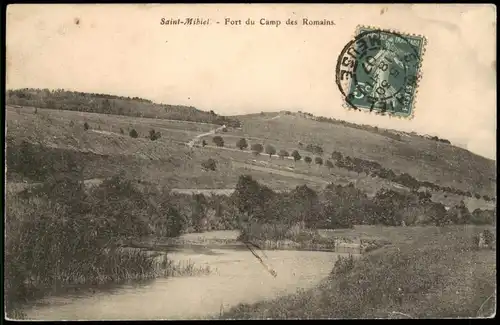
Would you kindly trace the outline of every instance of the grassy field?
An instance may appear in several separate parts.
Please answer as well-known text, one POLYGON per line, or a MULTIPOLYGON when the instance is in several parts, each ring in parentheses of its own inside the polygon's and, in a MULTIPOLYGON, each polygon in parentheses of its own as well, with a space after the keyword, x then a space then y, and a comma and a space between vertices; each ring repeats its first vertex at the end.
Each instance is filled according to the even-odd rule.
POLYGON ((250 305, 239 305, 221 316, 225 319, 310 318, 403 318, 482 317, 492 315, 495 309, 496 271, 496 255, 494 250, 475 250, 471 248, 472 236, 485 228, 476 226, 452 226, 443 228, 433 227, 411 227, 401 228, 379 227, 358 227, 354 230, 340 231, 323 235, 327 236, 342 235, 360 238, 385 239, 391 241, 391 245, 367 254, 355 264, 351 270, 334 273, 316 288, 308 291, 301 291, 294 295, 250 305))
POLYGON ((423 181, 433 181, 439 184, 486 194, 493 194, 495 190, 496 169, 494 161, 478 156, 466 150, 451 145, 425 139, 417 136, 401 137, 400 141, 378 134, 345 126, 319 122, 292 115, 283 115, 273 119, 265 116, 254 115, 237 117, 242 121, 242 129, 234 131, 231 135, 264 139, 264 144, 271 143, 278 149, 285 149, 289 151, 297 149, 299 141, 306 145, 310 143, 321 145, 327 157, 334 150, 338 151, 345 155, 376 161, 386 168, 390 168, 399 173, 406 172, 423 181))
MULTIPOLYGON (((329 169, 323 166, 262 155, 255 156, 247 150, 242 151, 236 148, 236 140, 245 136, 250 144, 256 142, 274 145, 277 150, 286 149, 289 153, 296 149, 304 156, 315 156, 300 148, 299 143, 305 144, 314 143, 323 146, 325 162, 334 149, 348 155, 376 161, 399 172, 408 172, 421 180, 436 179, 438 184, 490 193, 496 186, 489 178, 495 177, 494 162, 449 145, 416 137, 403 137, 400 141, 359 129, 319 122, 292 115, 252 115, 240 117, 243 123, 242 129, 233 129, 219 134, 225 139, 225 148, 218 148, 213 145, 212 135, 204 138, 209 145, 204 148, 189 148, 184 145, 198 135, 214 130, 218 125, 199 123, 71 111, 17 107, 7 106, 7 137, 18 143, 23 140, 41 145, 49 150, 65 150, 77 152, 86 166, 85 178, 104 178, 121 171, 133 178, 175 188, 233 188, 240 173, 247 173, 271 188, 279 190, 291 189, 304 183, 318 190, 330 182, 345 184, 352 182, 371 195, 382 188, 395 188, 389 181, 335 167, 329 169), (208 158, 216 159, 218 167, 216 171, 208 172, 201 169, 201 162, 208 158), (162 133, 162 137, 154 142, 145 138, 151 128, 162 133), (139 138, 133 139, 128 134, 132 128, 139 132, 139 138), (91 128, 85 132, 83 125, 86 121, 91 128)), ((484 201, 439 193, 433 193, 433 199, 448 205, 454 205, 463 199, 472 207, 491 208, 492 204, 484 201)))

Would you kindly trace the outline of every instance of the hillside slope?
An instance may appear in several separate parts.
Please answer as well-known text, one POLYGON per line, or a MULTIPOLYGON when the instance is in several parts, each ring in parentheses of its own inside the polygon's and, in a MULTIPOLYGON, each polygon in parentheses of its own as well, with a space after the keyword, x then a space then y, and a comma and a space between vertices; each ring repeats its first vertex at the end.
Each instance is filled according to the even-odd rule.
POLYGON ((466 150, 446 143, 435 141, 416 135, 407 134, 399 137, 392 137, 347 126, 316 121, 296 115, 276 114, 257 114, 236 117, 242 122, 242 128, 230 133, 235 137, 253 137, 265 144, 272 144, 277 150, 284 149, 290 151, 311 144, 320 145, 324 151, 323 157, 328 158, 334 150, 346 156, 356 157, 380 163, 383 167, 391 169, 398 173, 408 173, 419 180, 432 182, 445 186, 491 195, 496 195, 496 170, 495 161, 476 155, 466 150))
MULTIPOLYGON (((242 151, 236 147, 236 142, 243 137, 250 143, 272 144, 278 150, 285 149, 290 153, 297 149, 303 157, 308 156, 313 158, 318 155, 307 151, 307 144, 321 145, 323 152, 322 157, 325 164, 335 150, 343 155, 373 161, 398 174, 407 173, 421 181, 426 181, 478 194, 496 196, 496 173, 495 162, 444 142, 430 140, 418 135, 406 134, 372 128, 354 127, 347 124, 322 122, 293 113, 284 114, 280 112, 239 116, 231 118, 242 122, 241 126, 216 134, 223 137, 225 143, 223 148, 214 145, 210 132, 218 128, 218 124, 106 114, 69 110, 7 106, 7 138, 11 146, 18 146, 24 141, 46 148, 87 153, 82 160, 88 163, 86 178, 98 178, 125 170, 134 178, 179 188, 233 188, 240 174, 247 173, 274 189, 288 189, 304 183, 319 189, 329 182, 341 183, 354 182, 362 188, 372 194, 381 187, 392 186, 387 180, 346 170, 336 166, 329 168, 312 164, 262 155, 256 157, 247 149, 242 151), (208 158, 214 158, 220 167, 214 172, 202 171, 201 162, 208 158), (203 138, 208 145, 203 148, 186 146, 189 142, 207 133, 203 138), (151 129, 161 133, 161 138, 155 141, 148 140, 147 136, 151 129), (131 138, 128 134, 133 128, 139 135, 137 139, 131 138), (87 131, 84 127, 85 122, 90 127, 87 131)), ((450 199, 445 195, 440 200, 450 199)))
POLYGON ((87 93, 63 90, 35 89, 26 88, 24 89, 8 90, 6 93, 6 103, 12 105, 29 106, 43 108, 65 110, 129 116, 189 121, 224 125, 239 126, 239 121, 218 115, 212 111, 208 112, 197 109, 191 106, 158 104, 146 99, 135 97, 132 98, 128 97, 105 94, 87 93))

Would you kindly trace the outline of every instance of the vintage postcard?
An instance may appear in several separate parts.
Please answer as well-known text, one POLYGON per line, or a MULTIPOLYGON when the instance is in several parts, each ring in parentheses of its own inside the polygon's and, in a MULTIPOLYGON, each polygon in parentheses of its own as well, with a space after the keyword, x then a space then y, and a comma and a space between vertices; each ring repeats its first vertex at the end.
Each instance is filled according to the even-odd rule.
POLYGON ((482 4, 13 4, 6 7, 5 172, 5 318, 19 320, 101 320, 491 318, 496 314, 496 6, 482 4))

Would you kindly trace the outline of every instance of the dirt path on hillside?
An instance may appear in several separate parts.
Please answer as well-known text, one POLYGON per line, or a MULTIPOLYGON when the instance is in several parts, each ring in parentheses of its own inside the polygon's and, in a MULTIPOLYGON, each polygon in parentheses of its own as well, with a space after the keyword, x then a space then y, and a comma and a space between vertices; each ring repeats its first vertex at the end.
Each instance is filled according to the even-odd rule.
POLYGON ((220 131, 225 127, 223 126, 221 126, 217 128, 205 133, 200 134, 194 137, 192 140, 187 143, 187 146, 192 148, 199 139, 205 136, 212 135, 220 131))

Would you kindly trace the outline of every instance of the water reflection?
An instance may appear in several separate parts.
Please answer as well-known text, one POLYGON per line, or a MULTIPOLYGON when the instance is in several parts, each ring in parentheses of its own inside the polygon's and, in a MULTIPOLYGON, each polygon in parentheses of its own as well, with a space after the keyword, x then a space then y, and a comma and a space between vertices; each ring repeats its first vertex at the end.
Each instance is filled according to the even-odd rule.
POLYGON ((280 295, 292 294, 299 288, 307 289, 313 287, 329 274, 336 259, 339 254, 328 252, 288 251, 265 251, 267 264, 277 272, 277 278, 272 277, 265 268, 248 250, 212 249, 204 251, 189 250, 170 252, 169 257, 175 261, 191 260, 198 267, 209 265, 215 272, 209 275, 193 277, 179 277, 153 280, 105 287, 93 288, 80 292, 48 297, 30 306, 26 311, 28 319, 51 320, 62 320, 159 319, 197 319, 218 315, 222 309, 227 309, 239 303, 251 303, 274 298, 280 295))

